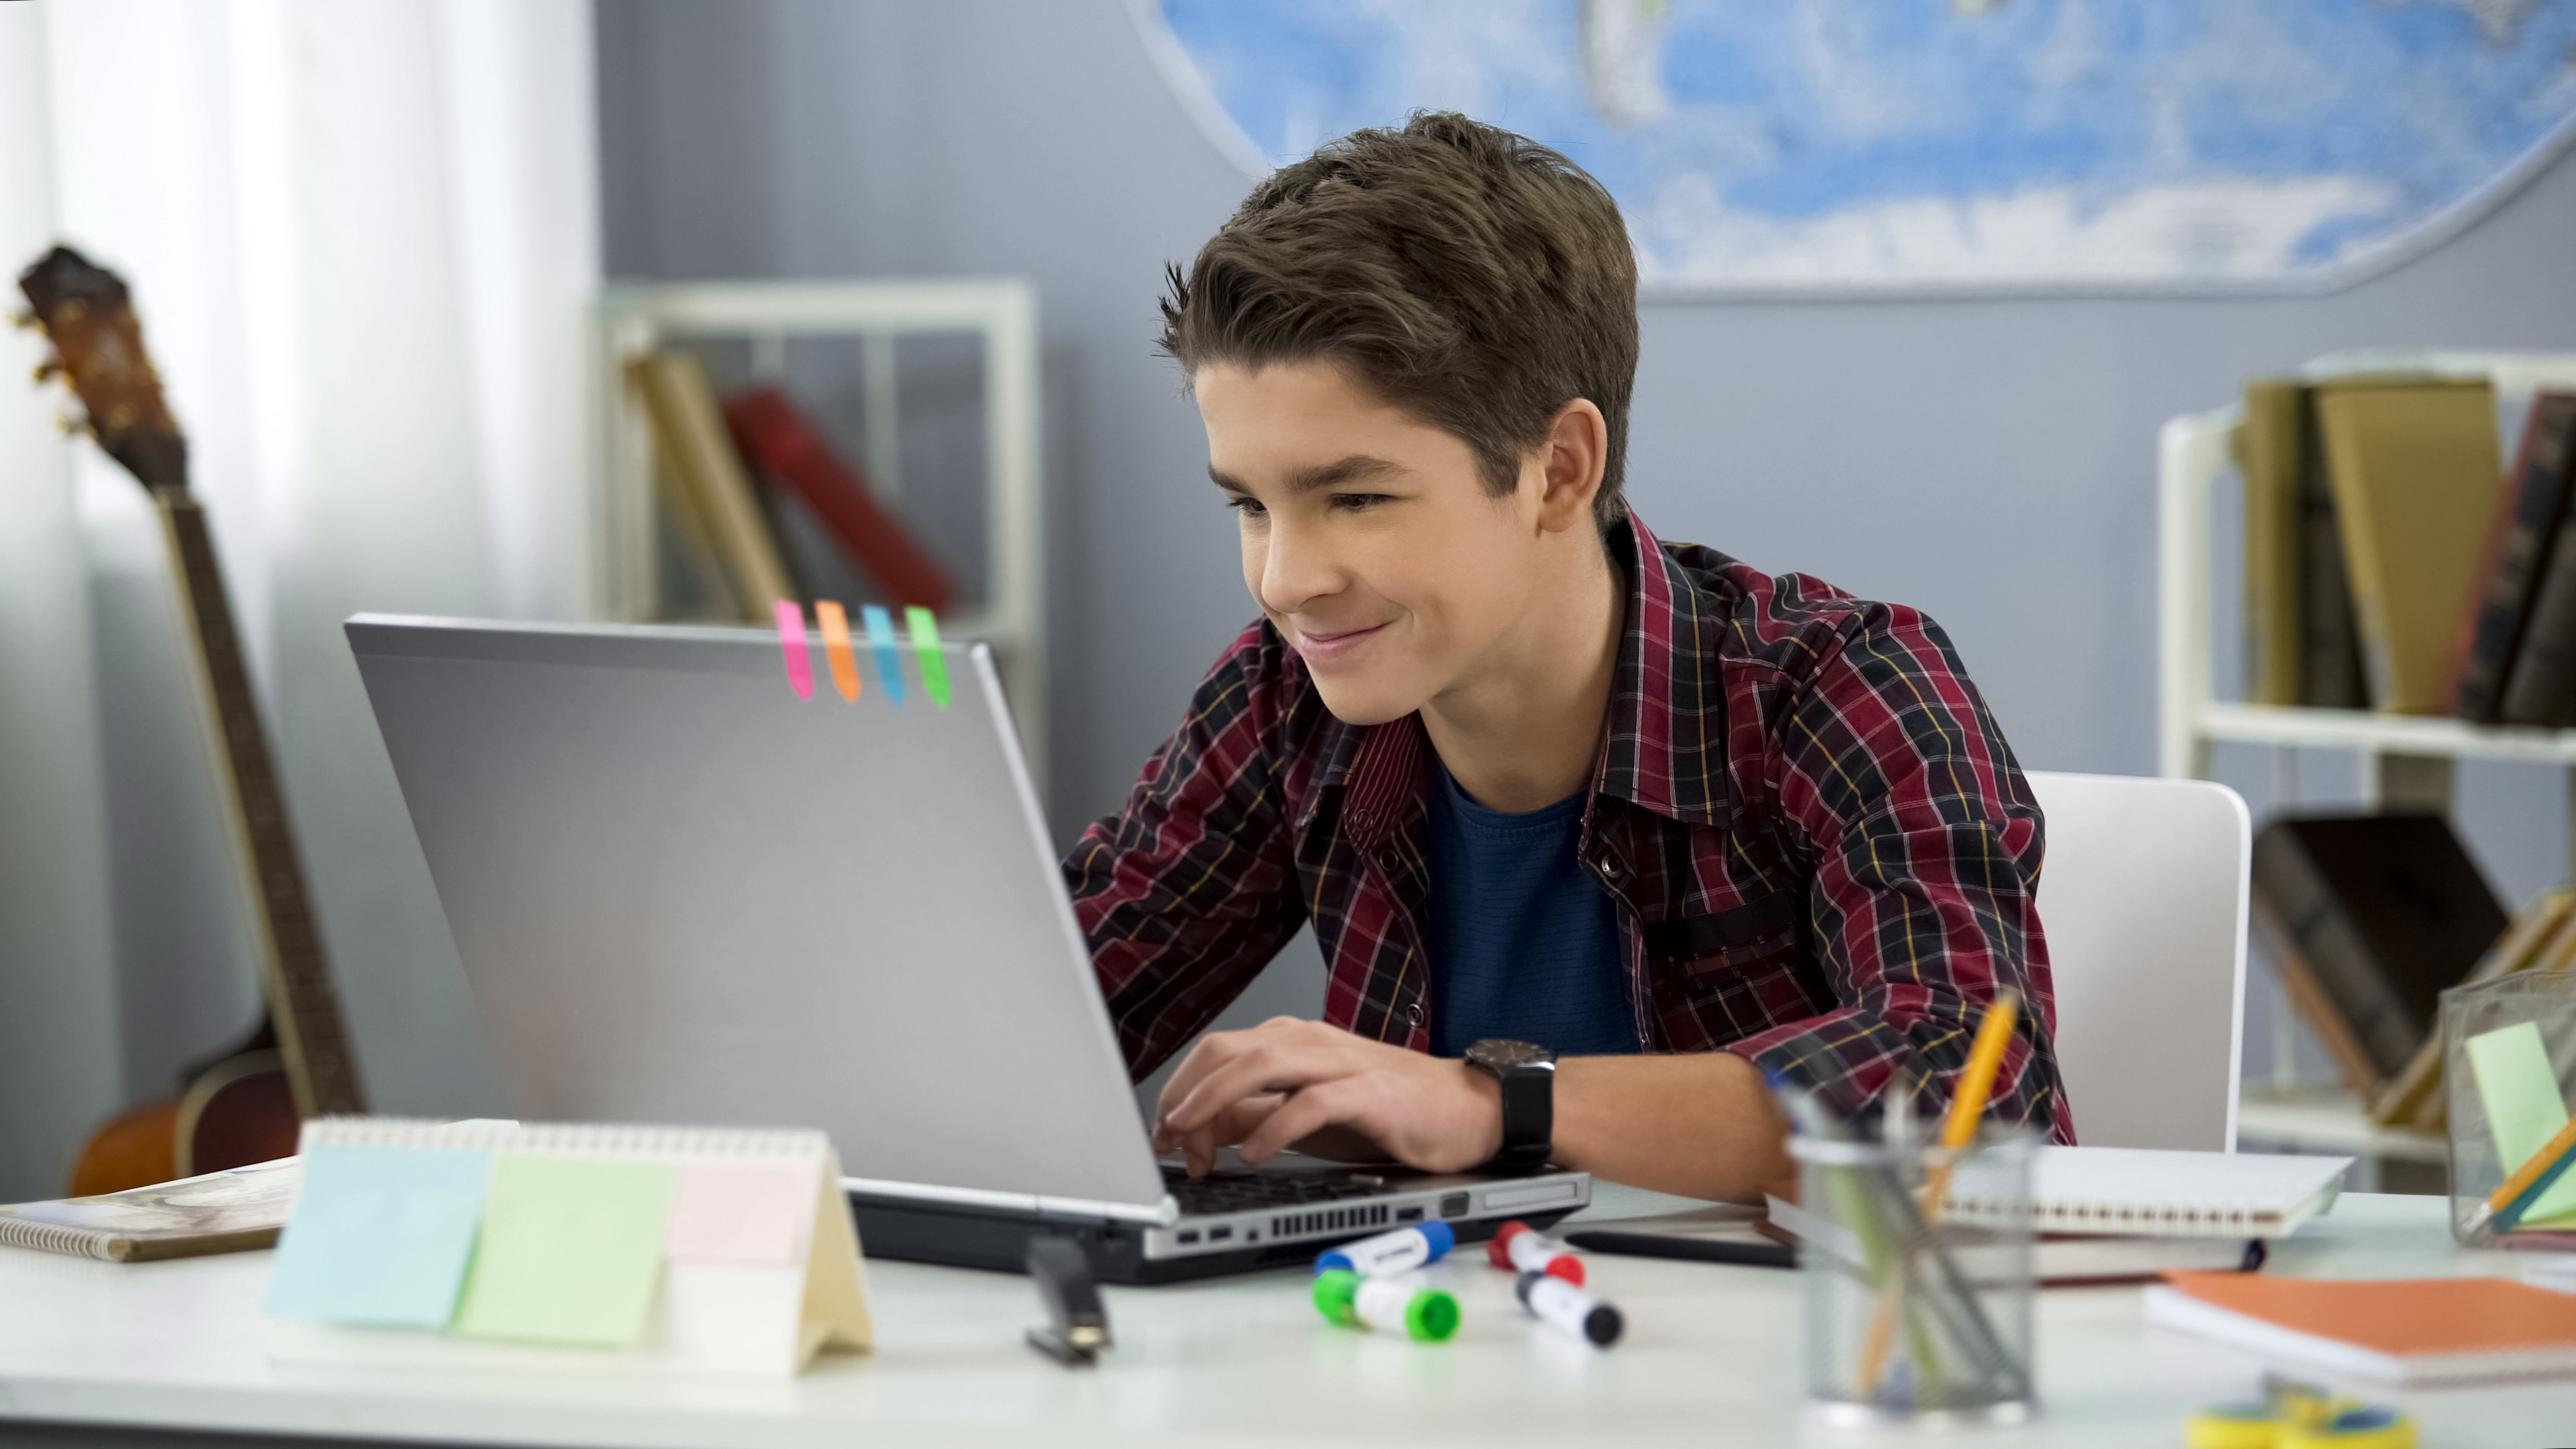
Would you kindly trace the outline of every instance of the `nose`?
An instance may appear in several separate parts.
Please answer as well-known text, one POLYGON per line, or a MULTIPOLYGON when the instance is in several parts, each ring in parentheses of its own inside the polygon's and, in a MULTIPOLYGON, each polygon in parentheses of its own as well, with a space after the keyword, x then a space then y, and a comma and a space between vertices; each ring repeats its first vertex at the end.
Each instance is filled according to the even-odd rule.
POLYGON ((1340 588, 1342 572, 1325 531, 1275 516, 1268 535, 1256 588, 1259 599, 1272 612, 1291 616, 1340 588))

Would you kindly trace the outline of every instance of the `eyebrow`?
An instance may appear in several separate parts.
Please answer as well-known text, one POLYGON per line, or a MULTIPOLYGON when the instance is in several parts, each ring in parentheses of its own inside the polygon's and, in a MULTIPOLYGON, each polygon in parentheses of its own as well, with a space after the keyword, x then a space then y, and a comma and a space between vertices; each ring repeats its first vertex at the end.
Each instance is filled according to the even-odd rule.
MULTIPOLYGON (((1351 455, 1332 462, 1291 471, 1284 480, 1290 497, 1322 489, 1378 480, 1406 472, 1403 466, 1393 461, 1366 455, 1351 455)), ((1231 492, 1249 494, 1254 491, 1239 480, 1211 465, 1207 472, 1214 485, 1231 492)))

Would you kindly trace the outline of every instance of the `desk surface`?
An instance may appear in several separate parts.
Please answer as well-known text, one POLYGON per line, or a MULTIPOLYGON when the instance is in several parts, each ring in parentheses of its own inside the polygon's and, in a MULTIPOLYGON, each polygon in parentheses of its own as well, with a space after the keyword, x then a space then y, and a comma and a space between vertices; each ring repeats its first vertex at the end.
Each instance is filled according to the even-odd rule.
MULTIPOLYGON (((1511 1307, 1506 1277, 1473 1261, 1456 1273, 1465 1326, 1452 1343, 1426 1346, 1323 1325, 1294 1270, 1108 1294, 1118 1347, 1097 1370, 1065 1371, 1022 1345, 1021 1332, 1041 1314, 1024 1278, 896 1263, 868 1265, 881 1346, 875 1356, 829 1356, 793 1383, 343 1369, 269 1363, 257 1306, 269 1269, 267 1252, 124 1266, 0 1248, 0 1418, 254 1432, 553 1445, 693 1446, 1026 1443, 1039 1428, 1057 1445, 1313 1442, 1326 1435, 1343 1444, 1789 1443, 1801 1437, 1798 1278, 1784 1271, 1593 1256, 1594 1287, 1627 1313, 1629 1336, 1609 1352, 1588 1351, 1524 1321, 1511 1307)), ((2039 1305, 2041 1419, 2019 1430, 1941 1436, 1944 1444, 2172 1446, 2192 1406, 2250 1394, 2261 1367, 2244 1352, 2146 1327, 2135 1287, 2046 1291, 2039 1305)), ((2331 1278, 2517 1272, 2521 1255, 2456 1252, 2444 1234, 2441 1199, 2354 1195, 2277 1247, 2273 1271, 2331 1278)), ((2421 1421, 2426 1446, 2567 1444, 2576 1429, 2576 1383, 2396 1395, 2421 1421)), ((1672 1210, 1680 1201, 1605 1187, 1589 1220, 1672 1210)))

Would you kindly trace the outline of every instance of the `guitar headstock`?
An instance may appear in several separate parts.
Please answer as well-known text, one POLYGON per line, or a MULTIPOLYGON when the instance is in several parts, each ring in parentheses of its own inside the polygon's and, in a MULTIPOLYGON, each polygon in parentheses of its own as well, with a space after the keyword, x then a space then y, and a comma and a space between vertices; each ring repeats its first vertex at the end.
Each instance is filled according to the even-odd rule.
POLYGON ((86 429, 104 449, 149 489, 185 488, 187 481, 187 444, 167 405, 123 280, 59 244, 19 276, 19 287, 32 308, 31 320, 53 344, 54 356, 37 371, 39 381, 62 375, 83 404, 86 429))

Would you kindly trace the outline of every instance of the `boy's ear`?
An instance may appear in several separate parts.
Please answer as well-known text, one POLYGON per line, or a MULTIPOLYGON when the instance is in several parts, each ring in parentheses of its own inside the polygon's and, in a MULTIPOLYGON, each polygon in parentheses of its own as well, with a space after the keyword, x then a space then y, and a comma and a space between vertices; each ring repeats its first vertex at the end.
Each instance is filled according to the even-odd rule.
POLYGON ((1607 424, 1599 408, 1588 399, 1575 398, 1552 419, 1547 437, 1534 455, 1542 471, 1541 526, 1552 533, 1592 524, 1592 503, 1605 477, 1607 453, 1607 424))

